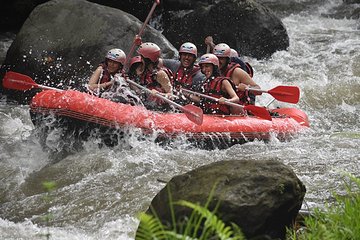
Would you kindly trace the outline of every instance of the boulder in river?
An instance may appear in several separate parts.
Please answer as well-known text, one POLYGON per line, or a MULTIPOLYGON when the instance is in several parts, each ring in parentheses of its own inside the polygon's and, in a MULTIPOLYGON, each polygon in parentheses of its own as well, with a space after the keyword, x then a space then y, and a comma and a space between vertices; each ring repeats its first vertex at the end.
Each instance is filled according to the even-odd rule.
MULTIPOLYGON (((155 197, 151 203, 151 207, 155 210, 158 217, 165 222, 171 223, 171 215, 169 205, 168 187, 170 190, 173 202, 180 200, 186 200, 204 206, 209 197, 211 190, 216 185, 213 198, 209 206, 209 210, 213 210, 217 202, 220 201, 220 205, 217 211, 216 215, 226 223, 232 222, 238 225, 242 230, 247 239, 258 237, 269 237, 272 239, 278 238, 285 239, 286 227, 291 227, 301 207, 306 190, 304 185, 296 176, 292 169, 277 160, 252 160, 240 161, 232 160, 230 161, 221 161, 198 168, 185 174, 173 177, 167 184, 155 197)), ((176 219, 180 219, 185 216, 190 217, 191 209, 186 208, 175 205, 174 208, 176 219)))
MULTIPOLYGON (((60 88, 73 87, 77 88, 87 82, 92 72, 103 59, 110 48, 121 48, 128 54, 135 36, 139 31, 143 23, 133 16, 120 10, 81 0, 54 0, 37 6, 32 12, 22 27, 9 49, 0 74, 1 79, 6 69, 22 73, 31 77, 39 84, 60 88)), ((157 43, 161 48, 164 58, 172 58, 177 52, 170 42, 158 31, 147 25, 142 37, 144 41, 157 43)), ((34 94, 33 90, 26 93, 4 90, 5 94, 25 104, 34 94)))

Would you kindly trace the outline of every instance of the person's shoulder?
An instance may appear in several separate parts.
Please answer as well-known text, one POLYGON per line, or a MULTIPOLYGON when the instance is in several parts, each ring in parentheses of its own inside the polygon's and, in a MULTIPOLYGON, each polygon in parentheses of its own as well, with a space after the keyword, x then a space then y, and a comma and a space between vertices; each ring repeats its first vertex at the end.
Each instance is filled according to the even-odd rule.
POLYGON ((101 64, 97 66, 99 67, 96 68, 97 71, 101 70, 101 72, 104 68, 105 67, 101 64))
POLYGON ((172 70, 172 71, 176 71, 176 70, 181 64, 182 63, 178 60, 174 59, 163 59, 163 66, 164 66, 172 70))

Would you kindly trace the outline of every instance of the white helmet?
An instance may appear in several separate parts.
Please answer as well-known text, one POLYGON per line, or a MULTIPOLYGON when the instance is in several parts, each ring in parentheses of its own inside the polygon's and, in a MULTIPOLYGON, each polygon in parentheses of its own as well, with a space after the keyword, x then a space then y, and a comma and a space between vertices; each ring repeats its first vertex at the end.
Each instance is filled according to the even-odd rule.
POLYGON ((123 65, 125 64, 126 58, 126 54, 120 49, 112 49, 107 52, 109 53, 107 53, 105 58, 108 59, 121 63, 123 65))
POLYGON ((238 52, 234 49, 231 48, 230 51, 230 57, 239 57, 239 56, 238 52))

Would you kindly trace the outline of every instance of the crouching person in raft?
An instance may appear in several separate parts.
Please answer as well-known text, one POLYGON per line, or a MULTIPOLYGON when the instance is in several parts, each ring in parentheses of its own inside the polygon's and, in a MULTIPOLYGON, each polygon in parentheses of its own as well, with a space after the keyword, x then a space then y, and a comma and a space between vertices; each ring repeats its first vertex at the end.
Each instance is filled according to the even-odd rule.
POLYGON ((217 57, 213 54, 206 54, 200 57, 199 64, 202 73, 206 76, 206 80, 204 82, 202 86, 202 93, 218 99, 218 101, 209 100, 205 98, 201 98, 195 94, 190 94, 187 96, 194 101, 200 103, 200 105, 203 109, 204 113, 211 114, 220 114, 224 115, 235 114, 240 114, 242 109, 232 107, 225 105, 225 101, 234 103, 238 103, 239 99, 235 91, 235 86, 229 78, 220 76, 219 65, 219 61, 217 57))
POLYGON ((123 67, 125 63, 126 59, 125 52, 120 49, 116 48, 108 51, 105 57, 105 61, 100 64, 93 73, 89 80, 88 87, 89 92, 97 96, 101 96, 102 93, 110 89, 113 84, 114 84, 115 80, 114 78, 116 74, 123 75, 123 67))
POLYGON ((153 94, 151 95, 145 93, 141 95, 142 100, 144 104, 148 109, 165 111, 170 110, 170 106, 165 102, 159 98, 155 96, 156 92, 162 94, 170 98, 172 97, 172 86, 171 82, 172 74, 170 70, 162 67, 158 67, 159 60, 161 53, 161 49, 154 43, 149 42, 145 42, 140 45, 137 52, 141 57, 142 64, 139 67, 137 71, 137 77, 133 80, 135 80, 141 85, 151 90, 152 90, 153 94))
POLYGON ((122 103, 134 105, 142 105, 140 98, 131 90, 128 84, 124 79, 125 75, 123 70, 126 59, 126 54, 120 49, 115 48, 108 51, 105 57, 105 61, 101 63, 93 73, 89 81, 88 86, 88 92, 97 96, 108 99, 112 101, 122 103))

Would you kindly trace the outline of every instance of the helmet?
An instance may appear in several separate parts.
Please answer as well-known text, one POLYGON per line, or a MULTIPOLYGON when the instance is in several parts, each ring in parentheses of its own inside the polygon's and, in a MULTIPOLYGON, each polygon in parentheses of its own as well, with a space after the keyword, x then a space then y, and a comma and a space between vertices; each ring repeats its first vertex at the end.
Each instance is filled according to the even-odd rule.
POLYGON ((120 49, 112 49, 108 51, 105 57, 107 59, 109 59, 122 64, 123 65, 124 65, 126 60, 126 56, 124 52, 120 49))
POLYGON ((207 54, 205 54, 201 56, 199 61, 199 65, 206 63, 210 63, 214 65, 215 66, 219 67, 219 62, 218 57, 213 54, 209 53, 207 54))
POLYGON ((239 57, 238 52, 234 49, 231 48, 230 51, 230 57, 239 57))
POLYGON ((158 45, 155 44, 150 42, 145 42, 147 43, 142 43, 137 51, 137 53, 144 57, 149 59, 153 62, 157 62, 160 56, 161 52, 161 51, 158 45))
POLYGON ((215 46, 213 50, 213 54, 217 56, 218 57, 230 57, 230 53, 231 53, 230 47, 226 44, 224 43, 220 43, 215 46))
POLYGON ((187 53, 195 55, 195 59, 197 56, 197 48, 193 43, 187 42, 181 45, 179 49, 179 53, 187 53))
POLYGON ((130 64, 129 66, 131 67, 133 64, 137 63, 142 62, 141 56, 136 56, 132 58, 131 57, 130 64))

